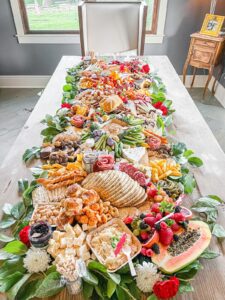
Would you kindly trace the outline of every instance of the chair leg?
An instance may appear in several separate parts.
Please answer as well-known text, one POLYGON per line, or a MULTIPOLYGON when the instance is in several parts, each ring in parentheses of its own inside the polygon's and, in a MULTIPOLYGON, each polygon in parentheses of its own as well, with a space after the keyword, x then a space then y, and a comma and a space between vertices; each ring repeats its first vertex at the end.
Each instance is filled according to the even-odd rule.
POLYGON ((214 66, 211 66, 209 70, 209 73, 207 81, 205 87, 203 95, 203 98, 204 100, 208 87, 209 84, 213 74, 214 66))
POLYGON ((197 68, 195 67, 194 66, 193 76, 191 84, 190 88, 191 87, 192 88, 193 87, 196 75, 197 68))

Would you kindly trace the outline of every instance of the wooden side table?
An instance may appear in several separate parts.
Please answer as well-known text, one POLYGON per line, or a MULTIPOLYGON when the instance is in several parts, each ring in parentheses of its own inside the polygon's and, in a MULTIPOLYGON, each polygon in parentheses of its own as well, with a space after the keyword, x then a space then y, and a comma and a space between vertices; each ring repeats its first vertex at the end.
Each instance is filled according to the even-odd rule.
POLYGON ((193 85, 195 80, 196 72, 196 68, 200 68, 209 70, 208 78, 205 87, 203 97, 204 98, 215 67, 220 65, 217 76, 216 76, 214 81, 212 91, 214 95, 215 91, 215 87, 216 81, 221 75, 223 70, 222 61, 223 50, 225 49, 225 36, 215 37, 199 34, 201 33, 195 33, 191 35, 191 41, 189 50, 188 54, 183 70, 183 83, 185 84, 187 70, 189 65, 194 67, 193 78, 191 84, 191 88, 193 85))

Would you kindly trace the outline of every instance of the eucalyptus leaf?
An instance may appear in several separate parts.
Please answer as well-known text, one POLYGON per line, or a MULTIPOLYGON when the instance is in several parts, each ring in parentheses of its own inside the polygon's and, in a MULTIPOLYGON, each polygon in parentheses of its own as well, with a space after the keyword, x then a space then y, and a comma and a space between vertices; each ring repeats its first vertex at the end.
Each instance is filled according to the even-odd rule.
POLYGON ((16 258, 9 259, 5 261, 4 262, 1 267, 0 270, 0 278, 3 278, 8 276, 16 272, 25 273, 26 271, 26 270, 23 265, 23 259, 20 257, 14 257, 16 258))
POLYGON ((111 298, 111 297, 114 293, 116 289, 117 285, 112 279, 109 279, 107 283, 107 297, 110 298, 111 298))
POLYGON ((10 300, 14 300, 17 294, 20 289, 29 278, 30 278, 31 274, 25 274, 16 284, 12 286, 12 288, 8 290, 7 295, 8 299, 10 300))
POLYGON ((39 154, 40 156, 40 147, 35 147, 35 146, 30 149, 27 149, 24 153, 22 157, 22 158, 25 163, 35 158, 36 158, 36 159, 40 157, 39 154))
POLYGON ((12 241, 16 238, 8 236, 1 233, 0 234, 0 241, 6 243, 7 243, 12 241))
POLYGON ((91 270, 97 270, 103 273, 107 273, 107 268, 103 265, 100 263, 96 261, 91 261, 88 265, 88 269, 91 270))
POLYGON ((225 203, 224 202, 219 196, 213 195, 208 195, 207 197, 215 200, 221 203, 225 203))
POLYGON ((17 220, 21 218, 25 212, 25 207, 23 203, 24 202, 19 202, 17 203, 13 206, 13 207, 11 211, 11 215, 16 219, 17 219, 17 220))
POLYGON ((2 261, 15 258, 15 255, 12 254, 4 251, 5 250, 0 249, 0 261, 2 261))
POLYGON ((85 275, 83 275, 83 280, 88 283, 92 285, 98 285, 98 279, 92 272, 87 269, 85 273, 85 275))
POLYGON ((57 272, 52 272, 43 279, 43 280, 36 291, 35 296, 39 298, 48 297, 53 296, 58 293, 64 288, 64 284, 62 282, 60 274, 57 272))
POLYGON ((27 252, 27 248, 26 245, 21 242, 17 240, 16 240, 14 241, 13 241, 7 244, 7 245, 2 249, 6 252, 17 255, 23 255, 27 252))
POLYGON ((19 179, 18 184, 18 190, 19 194, 22 194, 29 186, 29 184, 28 179, 19 179))
POLYGON ((16 296, 15 300, 29 300, 34 298, 36 294, 36 290, 38 289, 41 284, 42 280, 38 279, 35 280, 26 282, 20 289, 18 292, 17 296, 16 296))
POLYGON ((85 299, 85 300, 89 300, 87 299, 91 298, 91 297, 93 293, 94 287, 90 284, 84 281, 83 282, 83 295, 85 299))
POLYGON ((196 182, 193 176, 193 175, 188 174, 186 175, 185 175, 183 180, 182 181, 182 182, 184 186, 184 193, 187 194, 192 194, 193 191, 196 186, 196 182))
POLYGON ((121 280, 121 276, 119 274, 113 273, 108 272, 108 276, 118 285, 119 284, 121 280))
POLYGON ((23 277, 23 274, 19 272, 16 272, 12 274, 7 276, 8 277, 5 277, 1 279, 0 280, 0 292, 6 292, 15 284, 23 277))
POLYGON ((5 214, 10 215, 11 215, 11 210, 13 206, 11 203, 4 203, 3 208, 2 206, 2 210, 5 214))
POLYGON ((183 143, 176 143, 178 144, 174 144, 172 147, 172 151, 174 156, 176 156, 180 155, 185 151, 187 150, 186 145, 183 143))
POLYGON ((177 278, 181 279, 182 280, 189 280, 193 278, 195 276, 199 269, 202 269, 202 265, 200 264, 198 260, 196 260, 184 268, 179 271, 175 274, 177 278))
POLYGON ((221 239, 225 238, 225 230, 221 225, 217 224, 215 224, 212 231, 212 234, 218 238, 223 238, 221 239))
POLYGON ((13 217, 8 215, 4 215, 1 221, 0 222, 0 229, 5 229, 11 227, 12 225, 16 223, 16 221, 13 217))
POLYGON ((186 281, 180 281, 179 289, 179 293, 184 294, 182 293, 194 292, 194 288, 191 286, 190 282, 186 281))
POLYGON ((200 258, 209 259, 213 259, 218 257, 219 255, 220 257, 220 254, 212 250, 206 249, 200 256, 200 258))
POLYGON ((188 161, 192 166, 198 167, 201 167, 203 165, 203 161, 198 157, 190 157, 189 156, 188 161))
POLYGON ((184 151, 183 156, 187 158, 194 154, 194 152, 193 151, 189 149, 189 150, 184 151))

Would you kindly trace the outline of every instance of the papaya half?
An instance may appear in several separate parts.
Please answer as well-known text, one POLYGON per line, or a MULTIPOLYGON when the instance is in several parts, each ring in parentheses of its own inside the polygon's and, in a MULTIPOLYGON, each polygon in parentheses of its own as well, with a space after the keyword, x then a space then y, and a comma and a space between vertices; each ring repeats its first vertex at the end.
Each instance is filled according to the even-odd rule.
POLYGON ((152 255, 152 261, 158 266, 160 270, 167 274, 171 274, 176 272, 188 265, 198 258, 207 247, 209 246, 211 238, 211 233, 208 224, 201 221, 190 221, 188 225, 188 231, 185 232, 184 230, 178 233, 179 237, 177 242, 174 241, 168 248, 159 243, 160 253, 152 255))

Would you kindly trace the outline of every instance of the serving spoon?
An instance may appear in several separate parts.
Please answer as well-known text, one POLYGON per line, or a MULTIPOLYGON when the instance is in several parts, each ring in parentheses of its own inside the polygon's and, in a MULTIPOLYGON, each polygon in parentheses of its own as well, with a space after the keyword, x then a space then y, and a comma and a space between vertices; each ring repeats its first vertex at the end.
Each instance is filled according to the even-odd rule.
POLYGON ((129 266, 131 273, 132 276, 136 276, 136 272, 134 267, 130 254, 131 256, 131 249, 130 247, 125 245, 122 249, 123 252, 126 256, 127 257, 129 266))

